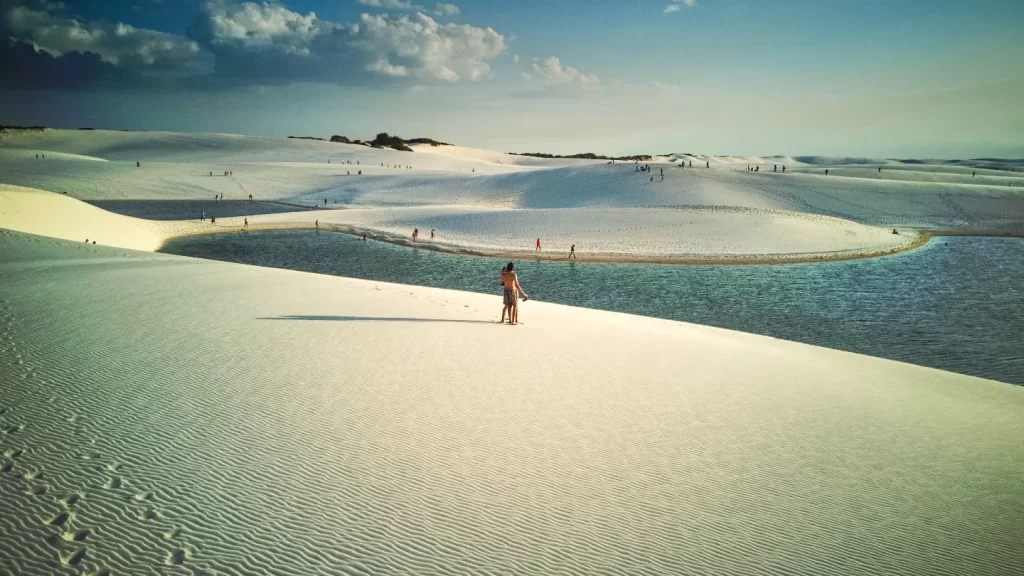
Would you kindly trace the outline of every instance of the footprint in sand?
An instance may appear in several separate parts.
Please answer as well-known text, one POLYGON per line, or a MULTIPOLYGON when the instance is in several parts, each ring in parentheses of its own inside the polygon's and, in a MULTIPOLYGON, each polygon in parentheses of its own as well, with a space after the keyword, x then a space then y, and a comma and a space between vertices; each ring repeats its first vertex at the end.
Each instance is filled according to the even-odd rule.
POLYGON ((83 494, 79 494, 71 494, 59 500, 64 506, 69 508, 73 506, 79 502, 83 498, 83 494))
POLYGON ((147 508, 146 510, 139 514, 138 518, 141 520, 155 520, 162 519, 164 515, 157 510, 153 508, 147 508))
POLYGON ((49 489, 49 485, 40 485, 36 486, 30 487, 25 490, 25 493, 31 495, 43 495, 47 493, 49 489))
POLYGON ((120 477, 115 476, 111 478, 104 484, 104 488, 109 489, 117 489, 121 488, 124 484, 124 480, 120 477))
POLYGON ((73 513, 68 511, 64 511, 59 514, 51 519, 47 524, 51 526, 64 527, 73 517, 73 513))
POLYGON ((120 463, 109 463, 106 465, 106 469, 110 472, 115 473, 119 471, 121 469, 123 465, 120 463))
POLYGON ((4 452, 4 455, 9 458, 13 458, 15 459, 20 457, 24 454, 25 450, 23 449, 17 449, 11 448, 4 452))
POLYGON ((75 542, 80 543, 85 541, 91 533, 88 529, 72 530, 69 529, 61 534, 61 538, 66 542, 75 542))
POLYGON ((77 566, 86 558, 86 548, 82 548, 65 554, 61 552, 60 556, 61 564, 65 566, 77 566))
POLYGON ((79 460, 91 460, 98 459, 101 455, 95 452, 88 453, 83 453, 79 455, 79 460))
POLYGON ((22 473, 22 478, 27 481, 34 481, 41 480, 45 477, 45 473, 39 470, 22 473))
POLYGON ((168 553, 165 559, 165 564, 170 566, 183 564, 186 560, 189 560, 191 556, 188 550, 182 548, 178 548, 168 553))
POLYGON ((152 492, 141 492, 143 493, 138 493, 133 496, 133 499, 138 502, 151 501, 155 498, 155 494, 152 492))
POLYGON ((162 538, 170 540, 171 539, 176 539, 180 537, 182 532, 180 528, 173 528, 173 529, 166 531, 162 534, 162 538))
POLYGON ((0 466, 0 472, 5 473, 9 473, 13 470, 14 466, 14 462, 7 462, 9 463, 5 463, 1 468, 0 466))

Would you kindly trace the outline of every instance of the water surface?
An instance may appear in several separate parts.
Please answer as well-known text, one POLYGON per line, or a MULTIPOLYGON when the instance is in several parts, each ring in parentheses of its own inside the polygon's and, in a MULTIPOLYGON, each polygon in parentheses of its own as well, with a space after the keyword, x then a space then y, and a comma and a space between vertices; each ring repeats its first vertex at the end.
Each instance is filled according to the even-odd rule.
MULTIPOLYGON (((533 299, 659 317, 744 331, 902 361, 1024 385, 1024 238, 941 237, 918 250, 882 258, 788 265, 666 265, 515 261, 521 282, 533 299)), ((504 263, 493 259, 410 249, 329 232, 297 231, 271 231, 181 238, 170 242, 162 249, 168 253, 343 276, 496 294, 494 315, 500 314, 498 271, 504 263)))

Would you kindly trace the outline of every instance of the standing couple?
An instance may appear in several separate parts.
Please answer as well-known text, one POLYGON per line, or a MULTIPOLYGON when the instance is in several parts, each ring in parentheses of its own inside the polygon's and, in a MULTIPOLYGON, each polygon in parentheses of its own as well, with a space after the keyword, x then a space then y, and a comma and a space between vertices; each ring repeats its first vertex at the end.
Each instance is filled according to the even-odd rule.
POLYGON ((517 275, 514 271, 514 263, 510 262, 501 270, 501 284, 503 288, 503 310, 500 323, 504 323, 507 312, 509 320, 509 324, 518 324, 518 301, 520 293, 524 302, 527 300, 528 296, 519 284, 517 275))

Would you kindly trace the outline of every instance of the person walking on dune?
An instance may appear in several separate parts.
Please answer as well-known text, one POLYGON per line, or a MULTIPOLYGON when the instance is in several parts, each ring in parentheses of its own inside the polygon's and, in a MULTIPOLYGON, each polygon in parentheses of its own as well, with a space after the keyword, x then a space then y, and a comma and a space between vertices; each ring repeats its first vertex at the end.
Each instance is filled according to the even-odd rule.
POLYGON ((575 244, 573 244, 570 249, 569 258, 576 259, 577 257, 575 251, 575 244))
POLYGON ((414 242, 416 242, 418 238, 419 232, 418 233, 418 228, 414 228, 414 230, 412 234, 412 238, 414 242))
POLYGON ((249 227, 247 218, 244 218, 244 226, 243 226, 246 230, 249 227))
POLYGON ((541 240, 539 237, 536 239, 535 250, 536 251, 541 251, 541 240))
POLYGON ((435 236, 435 229, 431 229, 430 236, 430 240, 434 240, 435 236))
POLYGON ((500 323, 503 323, 507 312, 509 320, 509 323, 514 325, 518 323, 518 300, 521 292, 524 301, 528 299, 528 296, 519 284, 517 275, 514 271, 514 263, 509 262, 505 268, 501 271, 501 284, 503 288, 503 310, 500 323))

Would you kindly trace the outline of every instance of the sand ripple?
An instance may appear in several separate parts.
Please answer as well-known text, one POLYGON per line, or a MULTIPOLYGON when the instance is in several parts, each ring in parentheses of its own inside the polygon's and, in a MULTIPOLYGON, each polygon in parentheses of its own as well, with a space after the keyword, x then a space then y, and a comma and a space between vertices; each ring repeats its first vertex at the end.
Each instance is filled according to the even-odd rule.
POLYGON ((0 574, 807 574, 1022 574, 1024 559, 1017 532, 1024 521, 1023 389, 906 365, 672 322, 529 302, 519 329, 464 320, 493 321, 495 297, 165 257, 111 261, 112 252, 82 253, 77 246, 4 234, 0 247, 0 465, 0 574), (372 316, 440 319, 436 322, 373 322, 372 316))

